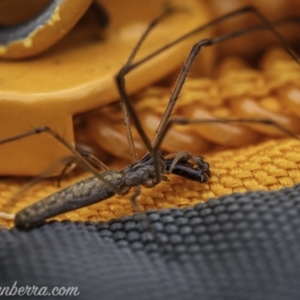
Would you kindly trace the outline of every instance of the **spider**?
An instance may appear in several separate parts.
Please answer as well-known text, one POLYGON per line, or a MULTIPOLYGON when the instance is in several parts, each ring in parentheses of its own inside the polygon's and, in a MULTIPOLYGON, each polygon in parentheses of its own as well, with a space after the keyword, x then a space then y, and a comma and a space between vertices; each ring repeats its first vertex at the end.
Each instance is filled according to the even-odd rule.
POLYGON ((69 149, 77 163, 87 170, 91 172, 94 176, 76 183, 25 208, 15 215, 1 214, 2 217, 13 218, 17 228, 29 228, 40 225, 47 219, 58 214, 92 204, 109 198, 115 194, 126 195, 134 187, 134 191, 131 197, 133 205, 138 208, 137 199, 141 192, 140 185, 151 188, 163 181, 168 180, 166 174, 174 174, 201 183, 207 182, 211 175, 209 165, 203 157, 184 151, 165 156, 159 149, 169 129, 175 124, 185 125, 190 124, 227 123, 259 123, 275 127, 285 133, 299 140, 298 136, 291 131, 272 120, 259 119, 221 119, 191 120, 184 118, 169 119, 193 62, 202 47, 212 45, 255 30, 265 28, 271 31, 280 41, 292 57, 299 63, 299 58, 287 44, 269 21, 255 8, 248 6, 220 17, 207 24, 192 31, 137 62, 133 63, 133 59, 147 36, 156 25, 174 11, 169 8, 151 23, 136 45, 126 63, 120 70, 115 78, 120 97, 125 127, 130 150, 132 163, 120 171, 110 170, 102 163, 92 156, 86 155, 106 171, 100 173, 90 164, 69 144, 58 133, 46 126, 42 126, 21 134, 0 141, 0 145, 9 142, 32 135, 47 132, 69 149), (262 21, 262 25, 240 30, 221 36, 209 39, 204 39, 196 43, 192 48, 183 66, 163 116, 152 140, 147 137, 136 112, 126 92, 125 83, 125 76, 132 70, 159 53, 195 33, 206 28, 244 13, 253 13, 262 21), (141 159, 137 158, 130 125, 131 118, 138 132, 148 151, 141 159))

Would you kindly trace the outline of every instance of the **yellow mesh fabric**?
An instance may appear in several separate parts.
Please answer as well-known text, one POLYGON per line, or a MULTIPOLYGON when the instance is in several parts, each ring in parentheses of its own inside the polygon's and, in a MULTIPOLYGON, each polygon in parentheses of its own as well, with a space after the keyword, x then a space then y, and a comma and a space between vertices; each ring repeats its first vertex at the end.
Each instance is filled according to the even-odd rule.
MULTIPOLYGON (((212 177, 206 184, 202 184, 183 179, 173 175, 169 176, 170 181, 161 183, 153 189, 142 189, 142 195, 138 201, 142 210, 153 208, 157 209, 175 207, 173 206, 183 207, 215 197, 236 192, 244 192, 248 190, 277 190, 283 187, 289 187, 300 181, 300 142, 293 139, 280 139, 280 140, 264 142, 256 146, 250 146, 238 149, 219 152, 211 155, 206 155, 206 160, 211 164, 212 177)), ((134 213, 130 200, 130 196, 115 196, 105 201, 71 212, 63 214, 54 219, 61 220, 66 219, 88 221, 105 221, 134 213)), ((15 203, 7 201, 28 181, 24 179, 7 179, 0 182, 1 201, 1 211, 9 207, 10 211, 16 212, 26 206, 57 190, 55 180, 46 180, 35 187, 15 203)), ((63 180, 63 186, 67 186, 90 175, 84 174, 77 174, 63 180)), ((0 220, 2 226, 11 226, 13 222, 0 220)))
MULTIPOLYGON (((205 160, 210 163, 212 176, 207 183, 203 184, 183 179, 173 175, 169 176, 170 181, 161 183, 154 188, 150 189, 143 188, 139 201, 141 210, 176 207, 185 207, 215 197, 236 192, 243 192, 251 190, 277 190, 284 187, 289 187, 300 181, 300 141, 287 136, 276 138, 267 135, 260 138, 261 142, 251 145, 232 148, 220 147, 214 147, 205 152, 205 160)), ((215 113, 222 117, 228 117, 229 102, 221 100, 246 94, 252 97, 256 94, 263 95, 260 99, 266 109, 280 113, 285 111, 285 103, 277 89, 296 88, 300 73, 290 61, 280 60, 276 66, 285 72, 276 71, 276 76, 270 71, 255 71, 242 67, 239 77, 241 84, 237 84, 237 76, 232 75, 231 81, 228 72, 223 76, 221 67, 218 82, 218 89, 222 91, 222 99, 216 96, 211 79, 201 79, 201 82, 209 82, 208 95, 198 94, 199 98, 206 99, 206 106, 214 107, 215 103, 219 103, 215 113)), ((10 201, 11 197, 28 181, 27 179, 3 178, 0 182, 0 211, 15 213, 19 210, 56 191, 56 179, 45 180, 20 197, 17 201, 10 201)), ((117 195, 103 202, 58 216, 54 219, 61 220, 65 219, 87 221, 104 221, 132 214, 134 209, 130 201, 130 194, 123 197, 117 195)), ((72 173, 62 180, 62 188, 91 175, 82 173, 72 173)), ((197 95, 193 86, 188 84, 183 97, 193 102, 197 95)), ((0 220, 0 226, 10 227, 13 225, 12 221, 0 220)), ((270 57, 276 62, 272 52, 265 60, 267 65, 270 57)), ((184 101, 185 105, 189 101, 184 101)), ((125 167, 120 164, 120 168, 125 167)))

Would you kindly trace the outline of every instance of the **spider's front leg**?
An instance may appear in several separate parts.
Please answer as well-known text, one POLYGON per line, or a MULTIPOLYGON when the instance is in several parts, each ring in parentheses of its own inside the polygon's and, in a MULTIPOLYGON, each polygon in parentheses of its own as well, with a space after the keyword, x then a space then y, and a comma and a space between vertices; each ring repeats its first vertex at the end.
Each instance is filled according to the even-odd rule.
POLYGON ((169 155, 165 157, 164 161, 166 165, 166 170, 169 172, 191 180, 203 183, 207 181, 210 178, 211 174, 209 167, 210 167, 208 163, 204 161, 204 158, 200 156, 196 156, 189 152, 184 151, 182 152, 176 153, 169 155))

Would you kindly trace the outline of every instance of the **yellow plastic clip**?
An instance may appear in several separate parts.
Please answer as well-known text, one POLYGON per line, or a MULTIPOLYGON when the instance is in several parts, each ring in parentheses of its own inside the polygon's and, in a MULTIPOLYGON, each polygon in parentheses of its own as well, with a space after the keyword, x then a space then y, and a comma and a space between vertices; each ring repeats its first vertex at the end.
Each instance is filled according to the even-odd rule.
MULTIPOLYGON (((83 18, 75 28, 66 36, 46 51, 30 59, 20 61, 0 60, 0 140, 25 132, 39 126, 48 126, 64 137, 67 142, 74 144, 72 116, 106 105, 110 102, 119 99, 114 80, 114 76, 126 60, 137 41, 152 19, 160 14, 164 8, 164 1, 160 0, 144 2, 136 0, 124 1, 102 0, 101 4, 106 8, 111 20, 109 31, 104 39, 99 37, 99 27, 97 21, 91 18, 83 18)), ((45 133, 5 144, 0 146, 0 175, 37 175, 62 158, 71 155, 63 146, 50 136, 45 133)), ((211 18, 207 11, 206 6, 197 0, 190 0, 183 2, 172 0, 170 4, 179 8, 156 28, 138 54, 137 60, 142 58, 194 28, 205 23, 211 18)), ((158 55, 129 74, 127 78, 127 93, 132 93, 156 81, 180 66, 194 42, 200 39, 201 35, 197 34, 158 55)), ((79 15, 77 9, 63 12, 63 4, 70 2, 81 2, 72 0, 62 4, 59 10, 59 19, 68 21, 69 14, 75 14, 79 15)), ((47 40, 46 32, 44 37, 36 33, 32 47, 39 44, 38 39, 47 40)), ((202 68, 210 64, 210 60, 202 61, 202 68)), ((86 9, 82 7, 81 12, 86 9)))

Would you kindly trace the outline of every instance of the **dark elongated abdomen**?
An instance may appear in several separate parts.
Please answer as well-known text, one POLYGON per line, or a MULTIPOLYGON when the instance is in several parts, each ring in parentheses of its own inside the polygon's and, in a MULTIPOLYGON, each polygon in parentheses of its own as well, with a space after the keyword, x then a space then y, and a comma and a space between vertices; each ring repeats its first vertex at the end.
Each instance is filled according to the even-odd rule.
MULTIPOLYGON (((114 190, 101 181, 96 177, 90 177, 66 188, 35 203, 20 211, 15 218, 15 225, 19 228, 29 228, 43 223, 47 218, 69 211, 92 204, 111 197, 115 194, 114 190)), ((117 189, 122 188, 123 175, 117 171, 113 170, 110 170, 100 174, 117 189)))

